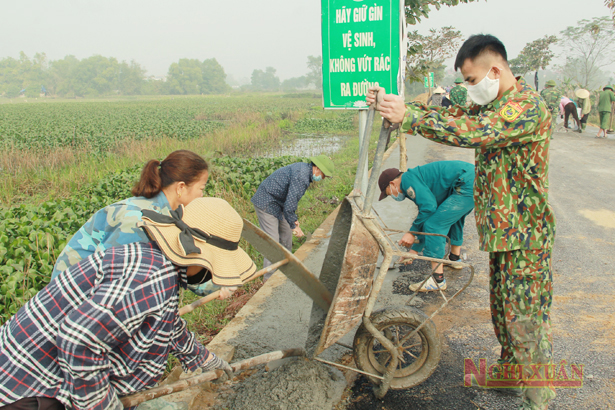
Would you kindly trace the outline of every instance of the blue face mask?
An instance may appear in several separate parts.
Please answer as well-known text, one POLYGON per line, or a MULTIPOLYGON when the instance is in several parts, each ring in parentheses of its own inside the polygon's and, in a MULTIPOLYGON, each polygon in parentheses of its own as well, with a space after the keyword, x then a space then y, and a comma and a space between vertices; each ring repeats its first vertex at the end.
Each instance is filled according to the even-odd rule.
MULTIPOLYGON (((399 201, 403 201, 405 199, 405 195, 401 192, 400 193, 399 190, 397 195, 390 195, 394 200, 399 201)), ((396 188, 395 188, 396 190, 398 189, 396 188)))
POLYGON ((313 174, 312 179, 313 182, 318 182, 322 180, 322 176, 313 174))

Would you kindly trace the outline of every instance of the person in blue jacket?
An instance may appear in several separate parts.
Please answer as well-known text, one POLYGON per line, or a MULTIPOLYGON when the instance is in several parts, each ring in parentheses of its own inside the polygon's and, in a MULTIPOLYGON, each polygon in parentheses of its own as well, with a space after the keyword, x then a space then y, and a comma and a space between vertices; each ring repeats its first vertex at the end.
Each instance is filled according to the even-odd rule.
MULTIPOLYGON (((334 163, 323 154, 310 158, 311 163, 299 162, 283 167, 277 170, 262 182, 251 200, 255 208, 261 229, 289 250, 292 250, 292 235, 295 234, 299 238, 304 236, 296 214, 298 203, 305 193, 311 182, 317 182, 326 177, 331 177, 334 171, 334 163)), ((264 258, 264 267, 270 266, 271 262, 264 258)), ((265 282, 274 272, 263 275, 265 282)))
MULTIPOLYGON (((473 194, 474 174, 474 165, 461 161, 439 161, 409 169, 405 173, 393 167, 383 171, 379 178, 379 185, 381 192, 379 201, 389 196, 398 201, 402 201, 407 198, 413 201, 418 207, 418 214, 409 231, 447 235, 451 241, 451 251, 449 257, 450 261, 458 261, 460 257, 465 218, 474 208, 473 194)), ((409 232, 404 234, 399 244, 406 247, 412 247, 410 252, 417 253, 422 251, 424 256, 441 259, 445 256, 446 238, 436 236, 420 235, 419 242, 415 243, 415 235, 409 232)), ((428 292, 440 289, 445 290, 447 286, 444 278, 442 265, 432 261, 432 268, 436 271, 420 289, 420 282, 409 286, 412 291, 428 292)), ((459 268, 453 264, 453 268, 459 268)))

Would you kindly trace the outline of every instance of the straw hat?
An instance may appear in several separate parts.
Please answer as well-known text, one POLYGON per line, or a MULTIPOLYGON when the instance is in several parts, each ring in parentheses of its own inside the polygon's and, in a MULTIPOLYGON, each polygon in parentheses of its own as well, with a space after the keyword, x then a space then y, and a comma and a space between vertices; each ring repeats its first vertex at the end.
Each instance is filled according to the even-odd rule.
POLYGON ((440 86, 438 87, 434 90, 435 95, 436 94, 441 94, 445 93, 445 90, 440 86))
POLYGON ((590 92, 588 90, 584 89, 579 89, 575 91, 575 95, 579 98, 584 99, 589 97, 590 96, 590 92))
POLYGON ((238 286, 249 280, 256 271, 256 267, 248 255, 238 246, 243 227, 243 220, 235 210, 224 199, 207 197, 196 199, 185 207, 181 205, 169 216, 163 215, 153 211, 143 210, 143 222, 138 223, 147 233, 151 240, 157 243, 164 255, 174 264, 180 266, 200 266, 209 270, 214 284, 224 286, 238 286))

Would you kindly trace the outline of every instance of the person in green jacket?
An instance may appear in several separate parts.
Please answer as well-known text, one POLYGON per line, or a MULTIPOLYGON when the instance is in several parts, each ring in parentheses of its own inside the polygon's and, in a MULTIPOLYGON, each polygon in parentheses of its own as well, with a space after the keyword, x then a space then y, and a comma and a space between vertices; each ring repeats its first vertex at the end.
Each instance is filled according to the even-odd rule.
MULTIPOLYGON (((418 206, 418 214, 409 231, 448 235, 451 241, 451 249, 449 257, 450 261, 458 261, 460 257, 465 218, 474 208, 473 192, 474 178, 474 164, 458 161, 439 161, 409 169, 404 173, 394 167, 382 172, 378 181, 381 192, 379 201, 389 196, 398 201, 408 198, 418 206)), ((446 238, 439 236, 419 235, 419 243, 415 243, 415 235, 409 232, 404 234, 399 244, 406 247, 412 247, 411 253, 423 252, 424 256, 440 259, 445 258, 446 238)), ((410 285, 411 291, 429 292, 447 288, 443 273, 443 265, 432 261, 433 276, 421 287, 421 282, 410 285)), ((454 269, 460 269, 453 264, 454 269)))
POLYGON ((561 94, 555 88, 557 84, 554 80, 549 80, 545 83, 545 87, 540 93, 541 96, 546 103, 548 108, 551 113, 553 119, 553 123, 555 123, 555 119, 558 115, 558 111, 561 98, 561 94))
POLYGON ((455 81, 455 87, 451 89, 450 94, 449 92, 451 102, 456 105, 465 107, 467 103, 467 89, 463 85, 463 79, 459 76, 455 81))
POLYGON ((600 122, 600 128, 596 137, 600 138, 602 133, 604 138, 606 138, 607 129, 609 128, 609 118, 611 111, 611 103, 615 101, 615 95, 613 92, 613 87, 610 85, 606 85, 603 89, 599 96, 599 100, 598 107, 600 122))

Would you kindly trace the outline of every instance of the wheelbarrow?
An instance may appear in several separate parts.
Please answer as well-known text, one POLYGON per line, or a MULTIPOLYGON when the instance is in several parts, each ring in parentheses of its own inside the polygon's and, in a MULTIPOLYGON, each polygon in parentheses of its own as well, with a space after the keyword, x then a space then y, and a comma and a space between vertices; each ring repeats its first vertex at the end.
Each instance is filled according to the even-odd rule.
MULTIPOLYGON (((286 249, 248 221, 244 221, 243 237, 270 261, 285 261, 279 269, 314 301, 311 316, 306 349, 309 356, 323 363, 364 374, 375 384, 374 394, 381 399, 390 388, 403 389, 418 385, 427 379, 435 370, 440 360, 441 350, 440 338, 432 318, 469 286, 474 276, 474 266, 461 262, 453 263, 471 270, 468 279, 460 289, 449 297, 439 290, 443 302, 428 316, 414 307, 374 309, 377 298, 394 257, 424 260, 452 266, 451 260, 420 256, 401 248, 391 239, 391 235, 402 232, 387 227, 378 217, 372 207, 387 142, 394 127, 384 119, 382 125, 366 193, 361 192, 363 170, 367 164, 369 143, 375 110, 370 107, 360 153, 353 191, 342 201, 332 232, 322 268, 318 279, 286 249), (358 326, 352 346, 344 346, 352 349, 357 369, 324 360, 318 357, 323 351, 339 342, 342 337, 358 326), (376 266, 381 251, 383 256, 380 269, 376 273, 376 266)), ((424 284, 434 272, 428 272, 423 279, 424 284)), ((413 232, 417 237, 435 234, 413 232)), ((446 236, 448 253, 450 249, 450 241, 446 236)), ((401 156, 403 163, 406 155, 405 149, 401 156)), ((417 295, 416 291, 408 303, 417 295)))
MULTIPOLYGON (((316 360, 338 367, 365 374, 375 386, 374 391, 376 397, 382 398, 390 388, 403 389, 415 386, 425 381, 435 370, 440 360, 441 352, 440 338, 432 318, 469 286, 476 270, 470 264, 454 262, 462 267, 470 269, 469 277, 462 287, 449 298, 441 289, 442 303, 428 316, 418 309, 410 306, 374 310, 375 304, 394 257, 425 260, 446 265, 454 264, 447 258, 450 248, 450 239, 446 237, 448 246, 444 260, 416 255, 400 248, 391 238, 391 234, 403 232, 386 227, 372 208, 387 142, 394 127, 385 118, 382 125, 366 193, 361 192, 363 170, 367 163, 369 138, 374 118, 374 108, 369 108, 365 136, 361 144, 360 155, 353 190, 342 202, 332 232, 319 280, 334 296, 328 310, 324 311, 318 303, 313 304, 307 345, 308 353, 316 360), (339 342, 340 338, 357 327, 352 348, 356 369, 324 360, 318 357, 324 350, 339 342), (376 266, 380 251, 384 255, 380 268, 376 273, 376 266)), ((423 284, 429 279, 433 271, 424 275, 423 284)), ((434 234, 413 232, 417 237, 434 234)), ((405 152, 405 148, 401 155, 403 163, 405 152)), ((407 304, 417 295, 416 291, 407 304)))
MULTIPOLYGON (((353 190, 342 202, 332 232, 322 268, 318 278, 311 272, 291 252, 245 218, 242 237, 266 258, 275 262, 255 274, 253 278, 278 269, 313 300, 306 350, 301 348, 269 353, 232 364, 235 371, 285 357, 307 354, 315 360, 337 367, 366 375, 375 386, 373 394, 382 399, 389 389, 405 389, 422 383, 434 372, 440 360, 441 352, 440 338, 432 318, 470 285, 476 271, 472 265, 457 261, 453 263, 470 269, 470 274, 465 284, 449 298, 439 289, 443 302, 428 316, 417 308, 407 306, 374 310, 376 301, 394 257, 431 261, 446 265, 454 264, 449 260, 420 256, 403 250, 391 239, 391 235, 402 232, 386 226, 372 207, 387 142, 394 127, 384 119, 382 125, 366 193, 361 192, 363 172, 368 160, 369 137, 373 125, 374 109, 369 109, 353 190), (323 351, 336 344, 352 349, 356 368, 328 361, 318 357, 323 351), (339 343, 341 338, 358 326, 352 347, 339 343), (383 255, 380 269, 375 271, 380 251, 383 255)), ((122 403, 127 407, 182 390, 221 376, 221 370, 191 377, 167 386, 159 387, 122 398, 122 403)), ((211 295, 182 308, 180 314, 186 313, 218 296, 211 295)), ((424 275, 424 284, 433 272, 424 275)), ((450 249, 450 241, 447 237, 447 255, 450 249)), ((417 236, 431 234, 412 232, 417 236)), ((417 295, 416 291, 408 303, 417 295)))

